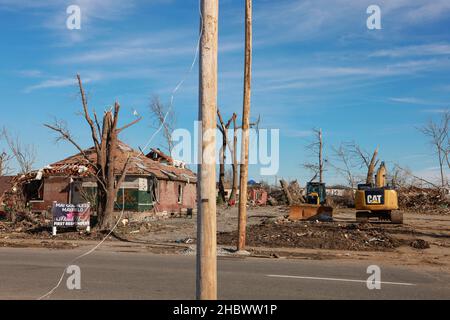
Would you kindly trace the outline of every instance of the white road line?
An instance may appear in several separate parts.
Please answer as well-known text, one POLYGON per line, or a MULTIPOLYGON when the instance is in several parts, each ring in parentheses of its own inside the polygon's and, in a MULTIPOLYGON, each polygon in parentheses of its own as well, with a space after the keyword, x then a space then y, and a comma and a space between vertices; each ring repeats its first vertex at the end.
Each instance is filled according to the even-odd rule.
MULTIPOLYGON (((301 276, 280 275, 267 275, 268 277, 287 278, 300 279, 313 280, 330 281, 351 282, 363 283, 367 283, 367 280, 346 279, 334 278, 313 277, 301 276)), ((385 284, 390 285, 397 285, 410 286, 414 286, 416 285, 411 283, 391 282, 381 282, 375 281, 375 283, 385 284)))

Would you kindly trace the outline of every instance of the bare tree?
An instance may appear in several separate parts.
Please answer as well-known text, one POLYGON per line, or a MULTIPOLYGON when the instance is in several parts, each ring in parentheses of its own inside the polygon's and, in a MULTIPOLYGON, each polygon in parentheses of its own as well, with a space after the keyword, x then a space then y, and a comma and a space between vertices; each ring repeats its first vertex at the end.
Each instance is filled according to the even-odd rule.
POLYGON ((378 155, 378 146, 373 153, 371 153, 363 149, 357 144, 353 142, 347 145, 353 158, 358 163, 361 168, 366 168, 367 170, 366 180, 366 184, 374 184, 374 177, 375 169, 379 162, 378 155))
POLYGON ((314 175, 310 181, 314 181, 319 176, 319 183, 323 183, 324 164, 325 160, 324 161, 323 151, 324 147, 323 140, 322 129, 313 129, 314 137, 314 141, 305 147, 311 152, 314 157, 317 157, 317 163, 304 163, 303 167, 311 171, 314 175))
POLYGON ((445 172, 445 162, 450 169, 449 154, 450 149, 449 144, 449 140, 448 129, 450 117, 450 111, 443 112, 443 114, 439 122, 436 122, 432 120, 429 121, 428 124, 418 129, 424 134, 424 135, 430 139, 430 143, 433 147, 438 159, 439 165, 440 174, 441 182, 441 187, 445 187, 447 184, 445 172))
POLYGON ((357 180, 353 171, 355 166, 354 166, 352 157, 351 153, 343 142, 339 147, 332 147, 334 158, 337 160, 333 162, 339 163, 340 165, 330 164, 336 171, 346 179, 347 183, 352 189, 356 187, 357 180))
POLYGON ((393 185, 398 188, 410 186, 415 186, 419 183, 428 187, 439 188, 436 184, 425 179, 421 177, 414 175, 409 168, 405 168, 396 163, 393 168, 392 183, 393 185))
POLYGON ((5 152, 1 152, 3 153, 0 153, 0 176, 3 176, 8 175, 12 173, 9 163, 9 162, 14 158, 5 152))
POLYGON ((172 134, 174 130, 175 126, 175 114, 169 105, 163 104, 157 96, 154 96, 150 105, 150 111, 152 115, 152 119, 154 122, 156 128, 162 127, 163 132, 163 136, 165 140, 167 149, 171 156, 174 145, 172 139, 172 134))
POLYGON ((8 157, 5 153, 4 160, 9 160, 13 157, 16 161, 19 167, 20 174, 26 174, 32 171, 34 165, 36 161, 36 150, 34 145, 26 144, 26 145, 22 143, 18 135, 14 136, 10 134, 8 130, 4 127, 1 134, 6 142, 12 156, 8 157))
POLYGON ((222 135, 222 145, 220 151, 219 177, 219 194, 223 202, 227 201, 226 200, 225 187, 224 188, 226 156, 227 145, 229 145, 228 138, 228 130, 232 122, 236 117, 236 113, 225 123, 223 119, 219 109, 217 109, 218 122, 217 126, 222 135))
POLYGON ((63 121, 57 121, 53 124, 45 124, 45 126, 55 131, 59 134, 58 140, 64 140, 69 142, 76 148, 87 163, 95 172, 94 177, 97 181, 97 212, 99 223, 99 227, 103 230, 110 230, 114 225, 114 209, 115 199, 131 163, 131 155, 129 155, 123 167, 120 172, 116 172, 116 162, 118 146, 118 136, 122 131, 139 122, 142 118, 138 118, 132 122, 118 129, 118 122, 120 109, 120 105, 116 102, 113 109, 104 112, 102 124, 101 125, 95 111, 93 113, 94 121, 91 117, 88 108, 88 104, 80 76, 77 75, 78 82, 82 103, 84 117, 90 128, 92 140, 94 144, 94 151, 96 155, 95 162, 80 146, 74 139, 66 125, 63 121))

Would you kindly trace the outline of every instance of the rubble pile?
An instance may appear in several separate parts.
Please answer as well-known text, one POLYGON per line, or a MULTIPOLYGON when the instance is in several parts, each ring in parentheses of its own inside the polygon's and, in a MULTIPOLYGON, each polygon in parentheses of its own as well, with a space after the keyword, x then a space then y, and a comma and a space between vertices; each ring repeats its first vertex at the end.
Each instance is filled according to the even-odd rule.
POLYGON ((427 188, 409 187, 398 190, 398 196, 399 206, 401 210, 403 210, 421 213, 444 214, 450 214, 450 200, 448 195, 446 195, 440 190, 436 188, 427 188))
POLYGON ((2 221, 0 221, 0 233, 3 233, 10 232, 11 229, 10 224, 10 223, 2 221))
POLYGON ((430 244, 425 240, 421 239, 416 239, 410 243, 410 246, 416 249, 426 249, 430 248, 430 244))
POLYGON ((45 222, 38 219, 35 215, 29 214, 20 213, 15 215, 15 222, 6 221, 0 221, 0 232, 25 232, 42 226, 45 222))
MULTIPOLYGON (((324 249, 364 251, 386 251, 391 250, 400 246, 402 242, 387 234, 384 230, 368 225, 342 224, 307 222, 289 222, 284 219, 269 223, 250 226, 247 231, 247 244, 251 247, 272 247, 324 249)), ((218 234, 218 243, 224 245, 236 245, 237 239, 237 232, 231 232, 218 234)))
POLYGON ((297 180, 294 180, 289 183, 287 187, 289 196, 286 194, 285 189, 281 188, 273 190, 269 193, 268 199, 268 203, 273 206, 280 205, 289 205, 288 196, 289 198, 290 197, 293 203, 291 204, 297 204, 304 203, 303 190, 300 186, 297 180))

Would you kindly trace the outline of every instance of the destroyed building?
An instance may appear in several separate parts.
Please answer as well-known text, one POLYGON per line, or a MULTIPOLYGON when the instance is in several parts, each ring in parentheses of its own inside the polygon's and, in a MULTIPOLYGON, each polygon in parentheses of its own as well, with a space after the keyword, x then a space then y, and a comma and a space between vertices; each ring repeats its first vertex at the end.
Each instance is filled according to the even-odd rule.
MULTIPOLYGON (((168 156, 158 150, 153 149, 149 154, 145 155, 141 152, 135 150, 119 141, 114 170, 118 179, 129 156, 131 161, 124 181, 121 186, 116 199, 116 210, 121 210, 123 205, 126 211, 139 212, 154 211, 159 212, 180 213, 196 207, 196 175, 191 170, 187 169, 184 163, 174 161, 168 156)), ((94 167, 80 153, 18 178, 16 184, 19 185, 32 212, 48 212, 54 202, 75 204, 90 202, 95 204, 97 185, 94 167)), ((92 163, 96 162, 96 153, 93 148, 83 151, 92 163)))

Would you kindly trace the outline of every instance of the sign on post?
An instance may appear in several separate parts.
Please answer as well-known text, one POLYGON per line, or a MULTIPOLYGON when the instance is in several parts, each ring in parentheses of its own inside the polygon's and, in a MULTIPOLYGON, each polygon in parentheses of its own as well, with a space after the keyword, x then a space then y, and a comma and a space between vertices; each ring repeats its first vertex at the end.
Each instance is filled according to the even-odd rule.
POLYGON ((53 235, 56 235, 57 231, 57 228, 72 227, 86 227, 87 232, 90 232, 90 216, 91 210, 90 203, 80 204, 66 204, 54 202, 52 207, 53 223, 53 235))

